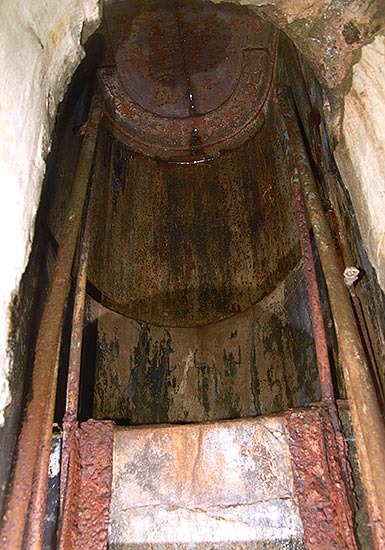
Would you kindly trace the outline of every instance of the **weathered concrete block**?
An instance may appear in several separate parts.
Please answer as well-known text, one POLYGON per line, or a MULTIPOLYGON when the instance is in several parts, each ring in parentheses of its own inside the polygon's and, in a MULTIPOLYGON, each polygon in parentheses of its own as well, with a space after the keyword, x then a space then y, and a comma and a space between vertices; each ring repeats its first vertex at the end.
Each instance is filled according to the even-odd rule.
POLYGON ((294 500, 289 446, 286 441, 282 418, 272 417, 194 425, 174 426, 166 425, 141 428, 119 428, 115 436, 114 477, 110 517, 109 545, 113 548, 194 548, 302 548, 303 529, 297 506, 294 500))

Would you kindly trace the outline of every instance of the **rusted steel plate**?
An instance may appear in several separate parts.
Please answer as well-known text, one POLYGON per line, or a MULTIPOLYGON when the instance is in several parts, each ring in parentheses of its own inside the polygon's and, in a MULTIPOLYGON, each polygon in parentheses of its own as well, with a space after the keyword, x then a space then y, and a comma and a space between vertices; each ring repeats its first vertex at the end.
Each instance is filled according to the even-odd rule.
POLYGON ((112 468, 114 440, 114 430, 112 422, 98 422, 91 420, 78 427, 76 422, 67 422, 65 428, 67 430, 66 451, 68 463, 62 502, 62 507, 59 530, 59 550, 74 550, 80 548, 91 548, 97 550, 105 550, 107 546, 109 514, 112 478, 112 468))
POLYGON ((239 7, 195 3, 177 8, 172 3, 173 15, 169 17, 150 2, 139 10, 126 13, 107 11, 107 18, 117 66, 102 67, 99 72, 101 88, 107 100, 111 117, 132 149, 154 157, 173 158, 212 156, 223 150, 239 145, 263 124, 262 112, 271 87, 276 55, 276 36, 272 26, 267 23, 263 26, 255 14, 239 7), (164 42, 153 38, 164 32, 167 38, 164 42), (180 12, 178 31, 175 21, 175 10, 180 12), (194 129, 198 138, 195 144, 193 137, 194 129), (165 29, 160 27, 165 16, 165 29))
MULTIPOLYGON (((114 139, 106 127, 103 137, 106 154, 105 163, 97 173, 95 225, 95 238, 91 245, 88 275, 90 281, 102 294, 102 304, 131 318, 169 327, 204 325, 243 311, 272 291, 296 265, 301 257, 290 187, 286 183, 289 177, 283 145, 279 135, 272 142, 266 125, 258 135, 241 148, 221 155, 219 159, 191 166, 152 160, 140 155, 133 155, 121 142, 114 139)), ((277 121, 273 111, 268 119, 274 127, 277 121)))
POLYGON ((73 548, 78 549, 106 550, 108 539, 108 530, 113 468, 114 428, 112 422, 99 422, 91 420, 80 426, 78 433, 81 471, 81 477, 78 500, 79 504, 79 511, 77 521, 77 535, 76 542, 73 548))
POLYGON ((289 410, 284 413, 289 439, 289 445, 291 454, 294 479, 304 530, 304 539, 307 550, 352 550, 357 548, 353 529, 352 512, 347 499, 342 478, 340 474, 340 467, 336 458, 334 437, 327 411, 320 408, 289 410))
POLYGON ((191 114, 190 110, 189 93, 191 92, 195 107, 195 114, 203 114, 214 109, 227 100, 237 85, 241 71, 242 53, 249 25, 246 10, 230 4, 219 7, 210 3, 186 1, 159 3, 144 1, 113 5, 106 13, 110 37, 116 53, 117 68, 124 88, 129 96, 144 109, 162 116, 173 117, 187 117, 191 114), (127 28, 127 18, 130 19, 129 32, 127 28))
POLYGON ((163 422, 195 422, 264 415, 320 401, 319 380, 302 264, 295 270, 266 298, 246 311, 221 322, 200 327, 184 328, 167 328, 136 321, 108 310, 90 299, 89 307, 98 316, 96 341, 86 343, 86 356, 96 355, 93 418, 125 419, 132 424, 147 424, 163 422))

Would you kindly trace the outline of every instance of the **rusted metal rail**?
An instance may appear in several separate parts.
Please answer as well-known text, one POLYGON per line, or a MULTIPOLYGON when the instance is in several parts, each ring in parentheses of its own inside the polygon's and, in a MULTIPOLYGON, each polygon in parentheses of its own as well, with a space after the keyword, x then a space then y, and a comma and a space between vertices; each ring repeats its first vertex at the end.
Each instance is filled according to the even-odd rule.
MULTIPOLYGON (((79 246, 79 262, 76 285, 71 336, 66 395, 66 406, 63 420, 61 469, 60 486, 60 512, 58 537, 60 550, 66 550, 76 547, 77 525, 77 519, 79 515, 79 500, 78 496, 80 480, 80 452, 78 414, 80 383, 82 350, 88 262, 92 222, 95 206, 94 184, 91 182, 89 189, 88 204, 83 231, 79 246)), ((98 168, 102 162, 103 154, 99 148, 96 152, 94 173, 98 173, 98 168)))
POLYGON ((31 503, 31 513, 27 537, 31 548, 41 548, 42 538, 42 529, 41 520, 45 513, 49 459, 57 382, 58 366, 57 356, 60 348, 64 311, 70 286, 71 271, 81 224, 83 207, 93 162, 101 111, 100 99, 96 98, 93 102, 75 174, 72 193, 67 212, 65 222, 37 339, 30 395, 18 443, 17 456, 12 485, 10 489, 1 537, 2 548, 15 550, 22 549, 29 509, 31 503))
MULTIPOLYGON (((324 416, 324 439, 327 445, 327 459, 334 482, 334 515, 333 521, 327 522, 328 526, 323 533, 318 526, 319 534, 318 539, 324 544, 328 544, 341 550, 345 548, 351 550, 357 549, 354 531, 354 519, 353 514, 356 509, 351 472, 348 463, 348 451, 346 443, 343 437, 337 409, 332 377, 324 320, 316 272, 312 244, 308 224, 306 210, 300 187, 298 172, 295 166, 290 166, 295 208, 296 212, 306 282, 317 360, 317 365, 320 381, 322 403, 325 407, 324 416), (338 533, 339 539, 336 546, 330 542, 338 533)), ((298 495, 302 511, 305 535, 305 540, 309 549, 314 547, 310 540, 317 529, 314 520, 318 521, 319 517, 311 510, 306 509, 306 496, 299 490, 298 495)), ((292 418, 291 413, 287 413, 287 418, 292 418)), ((293 165, 290 157, 289 164, 293 165)))
POLYGON ((78 502, 72 493, 74 485, 78 485, 80 473, 78 441, 77 435, 78 425, 77 419, 82 347, 82 341, 84 321, 84 311, 86 291, 88 250, 88 244, 85 238, 81 246, 74 306, 68 373, 66 399, 66 410, 63 420, 61 469, 60 484, 60 515, 59 538, 59 548, 65 550, 73 548, 72 540, 75 527, 72 512, 76 515, 78 502))
POLYGON ((308 216, 314 235, 327 287, 337 339, 339 360, 343 371, 357 447, 363 482, 366 494, 373 538, 376 550, 385 549, 385 433, 384 424, 364 350, 357 327, 348 292, 344 285, 343 270, 334 244, 333 237, 324 212, 313 172, 306 151, 290 94, 288 88, 280 88, 277 95, 287 130, 291 152, 297 169, 308 216))

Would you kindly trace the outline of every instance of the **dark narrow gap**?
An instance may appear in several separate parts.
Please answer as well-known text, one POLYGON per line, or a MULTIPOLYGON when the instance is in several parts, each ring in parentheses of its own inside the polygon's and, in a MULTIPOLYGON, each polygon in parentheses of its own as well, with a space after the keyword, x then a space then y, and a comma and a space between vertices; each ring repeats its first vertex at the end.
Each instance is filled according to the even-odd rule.
POLYGON ((330 305, 326 284, 321 264, 319 255, 314 238, 312 229, 310 232, 316 273, 324 321, 330 366, 334 389, 336 399, 346 399, 346 393, 344 385, 343 375, 338 360, 338 351, 337 340, 330 305))
MULTIPOLYGON (((319 292, 321 301, 328 351, 331 372, 335 394, 336 398, 345 399, 346 395, 344 384, 343 375, 338 360, 338 348, 336 335, 330 305, 328 293, 320 259, 315 240, 312 228, 309 229, 312 246, 319 292)), ((296 117, 301 133, 303 142, 312 171, 315 178, 321 191, 321 199, 325 203, 324 187, 319 183, 322 176, 319 172, 317 165, 314 159, 306 131, 303 125, 301 117, 297 106, 292 96, 292 104, 294 108, 296 117)), ((335 243, 341 257, 341 252, 339 243, 335 243)), ((335 241, 338 237, 334 234, 335 241)))
POLYGON ((65 412, 66 398, 66 392, 68 369, 71 333, 72 327, 72 320, 75 291, 75 283, 72 279, 64 315, 62 331, 62 335, 59 359, 59 365, 56 400, 55 407, 54 422, 61 426, 63 417, 65 412))
MULTIPOLYGON (((93 408, 95 381, 95 373, 98 360, 98 319, 91 319, 90 314, 89 301, 86 301, 85 318, 83 334, 81 369, 79 400, 79 409, 78 414, 79 422, 87 421, 93 417, 93 408)), ((100 293, 89 283, 87 283, 87 295, 100 302, 100 293)))

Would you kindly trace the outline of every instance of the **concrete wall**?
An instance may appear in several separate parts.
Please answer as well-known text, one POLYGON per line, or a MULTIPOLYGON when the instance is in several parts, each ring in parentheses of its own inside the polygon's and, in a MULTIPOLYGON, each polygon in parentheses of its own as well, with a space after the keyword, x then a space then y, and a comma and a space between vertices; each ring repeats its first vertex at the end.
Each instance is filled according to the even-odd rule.
POLYGON ((26 2, 22 0, 3 0, 0 4, 1 31, 0 36, 0 62, 2 81, 0 92, 0 175, 2 199, 0 203, 0 253, 2 267, 0 271, 0 425, 4 424, 4 411, 10 401, 9 385, 7 379, 10 361, 7 345, 10 317, 9 308, 13 294, 17 292, 21 277, 28 261, 34 230, 34 224, 45 168, 45 159, 50 147, 52 129, 58 104, 62 99, 74 71, 84 55, 82 44, 97 27, 101 16, 100 0, 58 0, 26 2))

